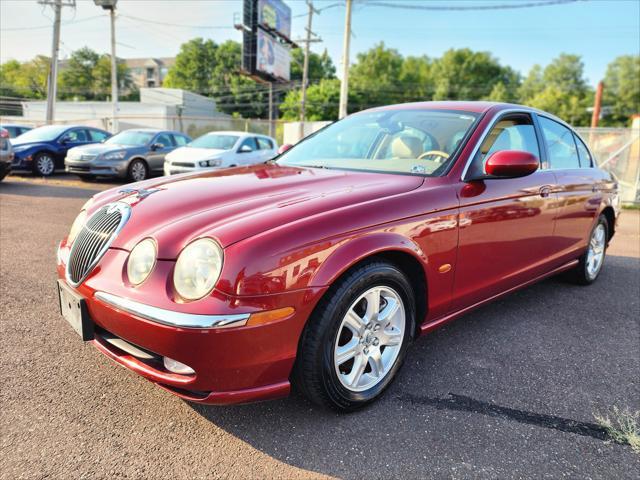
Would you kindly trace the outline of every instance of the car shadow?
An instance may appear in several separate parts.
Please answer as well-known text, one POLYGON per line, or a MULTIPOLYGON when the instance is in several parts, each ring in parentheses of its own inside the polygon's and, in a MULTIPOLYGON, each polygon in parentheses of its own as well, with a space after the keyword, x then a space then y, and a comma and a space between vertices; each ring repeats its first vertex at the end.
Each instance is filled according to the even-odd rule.
POLYGON ((70 187, 53 183, 34 183, 22 181, 12 181, 10 177, 6 177, 0 184, 0 193, 4 194, 21 196, 38 197, 69 198, 88 198, 96 193, 105 190, 102 188, 92 188, 70 187))
MULTIPOLYGON (((636 377, 639 361, 624 362, 634 351, 639 326, 633 310, 619 307, 638 303, 634 297, 640 288, 640 259, 610 256, 598 282, 588 287, 578 287, 557 276, 519 291, 475 311, 415 341, 397 378, 380 400, 355 414, 339 414, 313 405, 297 393, 283 400, 228 407, 190 405, 199 415, 275 459, 306 470, 343 478, 416 478, 450 476, 459 462, 485 466, 488 472, 510 472, 499 468, 504 459, 544 469, 543 453, 548 437, 553 435, 554 455, 575 455, 576 468, 590 468, 582 460, 574 442, 587 436, 592 443, 579 448, 604 449, 605 432, 593 423, 593 412, 620 400, 633 407, 640 389, 636 377)), ((474 471, 459 471, 457 476, 474 476, 474 471)))

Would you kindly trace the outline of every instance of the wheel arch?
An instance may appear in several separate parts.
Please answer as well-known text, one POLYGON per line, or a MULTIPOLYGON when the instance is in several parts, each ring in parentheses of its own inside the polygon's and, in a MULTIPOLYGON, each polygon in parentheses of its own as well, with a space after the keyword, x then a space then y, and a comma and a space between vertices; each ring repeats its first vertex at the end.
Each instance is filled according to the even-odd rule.
POLYGON ((427 262, 427 257, 417 244, 406 237, 393 233, 383 233, 381 234, 359 237, 344 244, 333 252, 323 263, 310 282, 313 285, 332 285, 355 268, 366 262, 374 260, 383 260, 396 266, 408 277, 413 288, 416 305, 416 328, 418 329, 425 317, 428 309, 428 287, 426 266, 427 262))
POLYGON ((616 219, 615 212, 612 206, 607 206, 602 210, 601 214, 604 215, 607 220, 608 226, 608 237, 607 241, 610 241, 613 236, 615 232, 616 223, 616 219))

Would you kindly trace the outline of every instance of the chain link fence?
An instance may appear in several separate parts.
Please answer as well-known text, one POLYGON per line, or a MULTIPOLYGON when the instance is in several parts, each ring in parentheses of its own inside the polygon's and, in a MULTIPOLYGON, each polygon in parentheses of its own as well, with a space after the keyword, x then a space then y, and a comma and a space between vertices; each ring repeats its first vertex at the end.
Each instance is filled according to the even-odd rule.
POLYGON ((594 155, 599 166, 605 170, 614 174, 620 184, 621 200, 624 204, 640 204, 640 130, 636 128, 632 129, 618 128, 577 128, 578 132, 587 143, 594 155))

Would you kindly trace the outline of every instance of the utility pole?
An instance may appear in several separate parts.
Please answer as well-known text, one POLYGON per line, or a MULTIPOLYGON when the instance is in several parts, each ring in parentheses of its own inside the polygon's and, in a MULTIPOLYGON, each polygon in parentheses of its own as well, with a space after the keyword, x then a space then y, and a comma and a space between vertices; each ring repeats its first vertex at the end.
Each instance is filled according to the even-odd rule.
POLYGON ((299 123, 299 141, 304 137, 304 126, 306 111, 306 91, 308 83, 309 56, 310 52, 310 44, 313 42, 318 42, 322 40, 312 31, 312 24, 313 14, 315 13, 319 14, 320 12, 314 8, 312 1, 307 0, 307 4, 309 9, 308 16, 308 20, 306 30, 306 40, 302 40, 305 44, 304 60, 303 69, 303 74, 301 90, 300 118, 299 123), (312 38, 312 36, 316 36, 318 38, 312 38))
POLYGON ((269 130, 269 136, 273 138, 274 136, 273 113, 273 82, 269 81, 268 104, 268 108, 269 130))
POLYGON ((601 103, 604 85, 604 84, 601 80, 597 86, 596 94, 595 95, 594 104, 591 122, 591 128, 596 128, 598 125, 601 109, 601 103))
POLYGON ((117 68, 116 46, 115 29, 116 8, 117 0, 94 0, 94 2, 97 6, 101 6, 105 10, 110 10, 110 16, 111 48, 111 90, 112 112, 112 129, 113 133, 118 133, 118 91, 117 68))
POLYGON ((47 106, 46 109, 46 122, 50 124, 55 120, 55 104, 57 93, 58 56, 59 50, 61 22, 61 11, 63 6, 70 6, 75 7, 75 0, 49 0, 38 0, 41 5, 50 5, 54 11, 54 17, 50 68, 48 80, 47 106))
POLYGON ((343 118, 347 115, 348 93, 349 61, 349 52, 351 33, 351 22, 352 0, 346 0, 346 7, 345 26, 343 42, 343 72, 341 84, 339 107, 339 119, 343 118))

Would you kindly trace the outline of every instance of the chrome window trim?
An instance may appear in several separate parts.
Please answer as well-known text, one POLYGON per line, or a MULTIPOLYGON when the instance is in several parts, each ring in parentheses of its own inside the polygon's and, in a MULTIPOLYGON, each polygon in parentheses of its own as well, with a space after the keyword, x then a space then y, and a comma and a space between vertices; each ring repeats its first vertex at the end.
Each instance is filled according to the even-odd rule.
POLYGON ((67 281, 71 286, 76 287, 84 281, 94 269, 128 221, 131 215, 131 206, 122 202, 113 202, 115 203, 108 204, 98 209, 89 217, 85 221, 85 226, 89 220, 99 213, 102 209, 106 207, 109 209, 116 208, 120 211, 121 219, 117 227, 103 247, 98 253, 93 261, 87 269, 87 272, 76 282, 72 281, 69 270, 70 266, 70 259, 76 245, 77 235, 69 251, 67 262, 65 269, 65 277, 67 281))
POLYGON ((508 114, 517 114, 519 113, 531 115, 538 112, 525 109, 507 109, 497 112, 493 119, 485 129, 482 134, 471 153, 466 163, 460 178, 460 180, 464 182, 467 174, 472 162, 485 139, 491 130, 501 118, 508 114))
POLYGON ((193 314, 174 311, 155 307, 101 291, 97 291, 94 295, 97 299, 111 306, 124 311, 153 322, 165 325, 176 327, 198 329, 214 328, 216 329, 245 326, 250 316, 249 313, 240 314, 214 315, 193 314))

